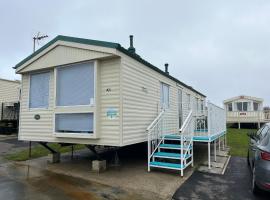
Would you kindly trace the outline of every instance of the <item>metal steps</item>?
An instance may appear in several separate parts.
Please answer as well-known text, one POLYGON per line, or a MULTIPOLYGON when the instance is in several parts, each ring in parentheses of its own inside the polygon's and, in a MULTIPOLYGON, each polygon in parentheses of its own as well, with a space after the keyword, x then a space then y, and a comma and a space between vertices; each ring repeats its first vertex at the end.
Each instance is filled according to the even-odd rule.
POLYGON ((159 145, 155 152, 153 153, 152 158, 149 164, 150 168, 156 168, 169 169, 181 171, 185 169, 189 165, 193 164, 193 146, 191 145, 185 145, 184 140, 182 144, 181 139, 181 135, 177 134, 170 134, 172 135, 167 135, 163 137, 163 140, 159 145))

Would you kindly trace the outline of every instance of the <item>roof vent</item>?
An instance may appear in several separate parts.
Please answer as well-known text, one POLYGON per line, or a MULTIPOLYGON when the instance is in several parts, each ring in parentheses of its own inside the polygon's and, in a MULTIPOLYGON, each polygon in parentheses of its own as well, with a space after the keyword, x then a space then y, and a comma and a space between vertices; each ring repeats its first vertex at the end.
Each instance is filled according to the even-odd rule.
POLYGON ((169 74, 168 68, 169 64, 167 63, 165 63, 165 73, 169 74))
POLYGON ((135 54, 136 52, 135 48, 133 46, 133 35, 128 36, 130 37, 130 47, 128 49, 129 52, 135 54))

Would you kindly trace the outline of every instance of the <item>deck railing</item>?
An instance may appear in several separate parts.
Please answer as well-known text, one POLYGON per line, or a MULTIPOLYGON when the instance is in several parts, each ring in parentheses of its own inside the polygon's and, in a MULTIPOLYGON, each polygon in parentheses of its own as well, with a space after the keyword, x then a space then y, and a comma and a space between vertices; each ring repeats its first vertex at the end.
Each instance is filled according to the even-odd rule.
POLYGON ((17 102, 5 102, 0 105, 1 107, 0 121, 1 120, 10 120, 8 121, 18 120, 19 114, 19 103, 17 102))
POLYGON ((212 103, 208 102, 207 105, 208 111, 207 109, 207 114, 208 136, 213 135, 220 134, 226 131, 226 113, 224 109, 212 103))
POLYGON ((226 116, 227 114, 227 122, 249 122, 247 123, 256 122, 263 122, 268 121, 270 120, 270 116, 269 112, 263 111, 227 111, 226 116))

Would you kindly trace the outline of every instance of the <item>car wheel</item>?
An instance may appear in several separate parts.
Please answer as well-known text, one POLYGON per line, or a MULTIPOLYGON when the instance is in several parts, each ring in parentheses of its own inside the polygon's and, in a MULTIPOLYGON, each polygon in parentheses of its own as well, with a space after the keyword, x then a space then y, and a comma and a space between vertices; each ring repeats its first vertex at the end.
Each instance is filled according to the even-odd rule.
POLYGON ((256 183, 255 171, 255 167, 253 167, 252 174, 252 190, 253 194, 258 194, 259 190, 259 189, 256 183))

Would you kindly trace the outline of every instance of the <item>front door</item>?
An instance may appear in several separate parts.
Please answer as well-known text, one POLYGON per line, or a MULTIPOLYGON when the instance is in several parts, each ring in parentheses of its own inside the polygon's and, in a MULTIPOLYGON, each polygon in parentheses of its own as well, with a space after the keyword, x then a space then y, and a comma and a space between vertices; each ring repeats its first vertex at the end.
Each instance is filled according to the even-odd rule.
POLYGON ((179 129, 181 128, 183 119, 183 115, 182 100, 182 90, 180 89, 178 89, 178 115, 179 125, 179 129))

